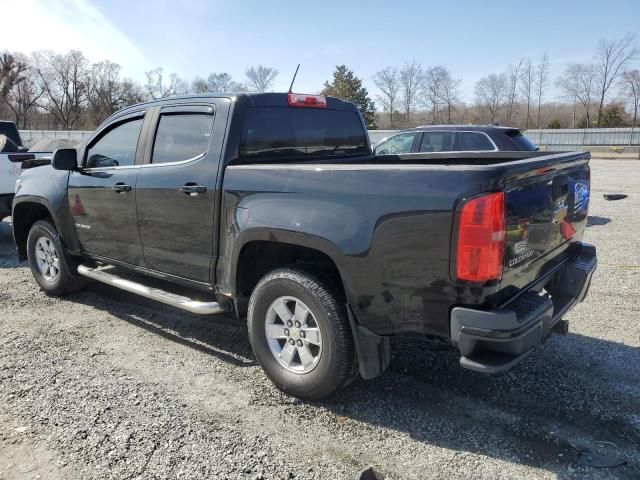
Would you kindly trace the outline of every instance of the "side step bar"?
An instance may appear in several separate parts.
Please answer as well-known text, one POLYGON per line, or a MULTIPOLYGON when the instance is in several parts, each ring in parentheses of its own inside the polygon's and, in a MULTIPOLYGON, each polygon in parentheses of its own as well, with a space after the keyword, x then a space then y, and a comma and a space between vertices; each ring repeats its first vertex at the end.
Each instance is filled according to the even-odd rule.
POLYGON ((155 288, 148 287, 142 284, 131 281, 99 269, 89 267, 85 265, 80 265, 76 268, 79 274, 92 279, 141 296, 153 300, 184 310, 197 314, 217 314, 227 312, 228 310, 227 306, 218 302, 206 302, 194 300, 187 297, 174 294, 155 288))

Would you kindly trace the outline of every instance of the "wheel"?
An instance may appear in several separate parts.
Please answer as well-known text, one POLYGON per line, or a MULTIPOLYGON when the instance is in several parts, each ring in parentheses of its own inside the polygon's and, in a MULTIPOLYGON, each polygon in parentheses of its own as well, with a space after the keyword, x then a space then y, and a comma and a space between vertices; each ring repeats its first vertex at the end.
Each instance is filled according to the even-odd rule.
POLYGON ((60 239, 54 226, 46 221, 41 220, 34 223, 29 232, 27 243, 27 254, 31 270, 35 279, 45 292, 52 295, 61 295, 75 291, 83 287, 85 283, 84 278, 75 275, 64 254, 60 239))
POLYGON ((250 340, 254 354, 268 377, 276 386, 285 392, 303 399, 316 400, 330 396, 343 386, 350 379, 355 362, 355 355, 352 335, 341 295, 331 289, 327 283, 302 270, 294 268, 283 268, 271 272, 261 279, 251 295, 248 310, 248 327, 250 340))

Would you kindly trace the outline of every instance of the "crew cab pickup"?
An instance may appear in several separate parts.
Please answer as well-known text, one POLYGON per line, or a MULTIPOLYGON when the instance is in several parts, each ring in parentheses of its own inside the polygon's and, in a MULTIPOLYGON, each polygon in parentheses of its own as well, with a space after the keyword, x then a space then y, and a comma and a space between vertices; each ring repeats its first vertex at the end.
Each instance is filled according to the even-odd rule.
POLYGON ((15 123, 10 121, 0 121, 0 221, 11 213, 11 208, 14 192, 15 181, 22 171, 23 161, 26 168, 33 166, 33 162, 46 163, 45 158, 51 156, 52 152, 32 152, 26 153, 28 149, 24 147, 19 132, 15 123))
POLYGON ((390 362, 389 337, 396 335, 438 336, 459 350, 462 367, 488 373, 509 369, 541 345, 553 332, 566 333, 565 313, 585 297, 596 265, 595 247, 580 242, 587 222, 590 180, 589 153, 491 152, 437 153, 373 156, 360 112, 353 104, 325 96, 270 93, 176 97, 132 106, 114 114, 101 125, 82 148, 56 150, 51 165, 26 170, 19 179, 13 207, 13 232, 20 259, 28 259, 36 281, 47 294, 60 295, 79 289, 88 278, 198 314, 228 313, 247 319, 249 338, 256 358, 268 376, 282 391, 311 400, 330 395, 359 373, 364 379, 375 378, 390 362))

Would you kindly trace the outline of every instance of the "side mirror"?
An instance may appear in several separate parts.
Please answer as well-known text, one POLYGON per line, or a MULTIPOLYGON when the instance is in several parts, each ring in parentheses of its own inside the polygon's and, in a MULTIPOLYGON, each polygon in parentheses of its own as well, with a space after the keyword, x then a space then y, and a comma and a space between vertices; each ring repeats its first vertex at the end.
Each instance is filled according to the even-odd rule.
POLYGON ((76 149, 70 148, 66 148, 62 149, 59 149, 54 152, 51 163, 53 168, 57 170, 62 170, 71 171, 77 169, 77 153, 76 149))
POLYGON ((115 167, 119 166, 119 162, 115 159, 102 155, 98 154, 94 154, 88 158, 86 164, 86 168, 98 168, 115 167))

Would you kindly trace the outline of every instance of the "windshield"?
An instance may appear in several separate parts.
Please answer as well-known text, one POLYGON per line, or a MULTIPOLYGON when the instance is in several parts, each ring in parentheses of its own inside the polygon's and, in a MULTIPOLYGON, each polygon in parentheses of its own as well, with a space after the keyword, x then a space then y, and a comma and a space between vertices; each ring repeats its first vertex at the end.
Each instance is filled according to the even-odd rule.
POLYGON ((532 142, 529 138, 522 134, 522 132, 518 130, 506 130, 505 133, 510 137, 512 141, 515 145, 517 151, 536 151, 539 149, 534 142, 532 142))
POLYGON ((248 109, 240 143, 239 158, 252 160, 263 159, 323 158, 336 156, 369 155, 370 151, 366 133, 358 114, 353 111, 284 107, 253 107, 248 109))

